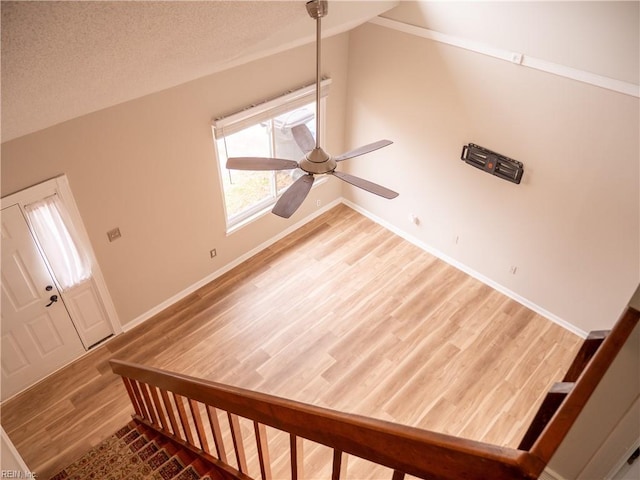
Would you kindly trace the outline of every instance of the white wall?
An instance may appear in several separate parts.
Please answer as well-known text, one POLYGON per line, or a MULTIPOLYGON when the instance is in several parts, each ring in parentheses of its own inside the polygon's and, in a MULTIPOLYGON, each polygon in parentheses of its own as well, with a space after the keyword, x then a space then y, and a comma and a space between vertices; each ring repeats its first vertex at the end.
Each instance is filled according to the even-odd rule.
MULTIPOLYGON (((251 104, 313 82, 315 77, 315 47, 311 44, 81 117, 2 144, 2 196, 9 194, 62 173, 66 173, 120 319, 124 325, 137 319, 175 295, 240 257, 316 210, 316 199, 324 206, 340 197, 341 187, 339 180, 331 179, 311 192, 309 200, 289 221, 269 214, 232 235, 226 236, 222 199, 210 124, 213 118, 236 111, 251 104), (120 228, 123 237, 109 244, 106 232, 115 227, 120 228), (210 259, 209 250, 217 248, 217 258, 210 259)), ((327 103, 327 147, 334 151, 343 150, 344 116, 348 46, 348 35, 344 34, 326 40, 323 45, 324 56, 323 73, 333 80, 327 103)))
POLYGON ((614 480, 637 480, 640 476, 640 461, 635 461, 633 464, 629 465, 625 463, 624 465, 618 473, 614 478, 614 480))
MULTIPOLYGON (((316 198, 325 205, 345 194, 347 198, 394 226, 581 330, 609 328, 640 281, 638 99, 372 25, 366 25, 351 33, 324 41, 324 72, 334 80, 328 106, 327 150, 337 152, 385 137, 396 144, 339 166, 401 192, 399 198, 388 202, 331 179, 312 193, 312 197, 290 222, 269 215, 234 235, 226 236, 209 120, 313 80, 314 46, 308 45, 85 116, 2 144, 2 196, 66 172, 120 318, 126 324, 265 242, 315 210, 316 198), (525 162, 524 182, 517 186, 478 171, 458 160, 463 144, 474 142, 525 162), (109 244, 105 232, 118 226, 123 238, 109 244), (423 223, 417 229, 407 221, 409 212, 418 215, 423 223), (208 258, 211 247, 218 251, 215 261, 208 258)), ((637 25, 626 21, 601 32, 609 49, 616 48, 616 61, 609 65, 600 50, 593 55, 578 49, 585 32, 627 16, 589 5, 584 16, 576 15, 574 5, 559 4, 559 13, 544 3, 539 18, 554 19, 557 61, 574 61, 575 68, 588 64, 598 73, 634 80, 625 67, 613 67, 634 56, 620 47, 637 36, 637 25), (558 25, 571 24, 570 48, 559 42, 558 25)), ((540 45, 533 53, 544 56, 554 49, 529 38, 539 17, 523 14, 535 7, 535 2, 518 10, 511 4, 451 5, 403 2, 390 16, 460 32, 484 31, 475 24, 480 6, 488 5, 485 18, 511 18, 510 35, 520 27, 529 36, 521 45, 540 45)), ((487 42, 502 38, 491 32, 480 40, 487 42)))
POLYGON ((345 197, 376 216, 520 296, 556 317, 586 332, 612 326, 640 281, 639 102, 636 98, 520 66, 476 53, 367 23, 351 33, 347 119, 349 144, 353 146, 380 138, 390 138, 395 144, 368 156, 347 162, 351 172, 398 190, 401 196, 389 202, 347 187, 345 197), (515 185, 475 169, 459 160, 463 144, 473 142, 525 163, 522 185, 515 185), (421 219, 419 228, 408 223, 409 212, 421 219), (515 276, 509 272, 512 266, 518 267, 515 276))
POLYGON ((555 1, 551 2, 531 1, 404 1, 396 8, 383 14, 384 17, 482 43, 493 47, 522 53, 548 61, 615 79, 640 84, 640 3, 631 1, 555 1))

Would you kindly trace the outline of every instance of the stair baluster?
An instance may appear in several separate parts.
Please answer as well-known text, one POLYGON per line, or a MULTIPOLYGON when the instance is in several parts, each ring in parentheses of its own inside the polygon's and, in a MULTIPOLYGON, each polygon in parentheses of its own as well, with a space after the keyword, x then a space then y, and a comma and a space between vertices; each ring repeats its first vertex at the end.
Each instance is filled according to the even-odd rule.
POLYGON ((270 461, 266 427, 258 422, 254 421, 254 429, 256 440, 261 477, 262 480, 271 480, 272 478, 270 461))
POLYGON ((228 462, 221 431, 221 428, 215 407, 207 406, 207 412, 214 441, 216 449, 217 457, 218 459, 226 464, 228 462))
POLYGON ((340 480, 342 472, 347 470, 347 462, 348 456, 343 454, 341 450, 334 449, 333 452, 332 475, 332 480, 340 480))
POLYGON ((242 473, 248 473, 248 469, 246 455, 243 440, 241 428, 238 416, 229 412, 227 412, 233 444, 236 456, 236 461, 238 466, 238 470, 242 473))
POLYGON ((115 360, 110 361, 114 373, 121 375, 135 412, 134 419, 153 429, 212 464, 222 472, 220 478, 250 480, 240 418, 252 421, 254 433, 261 480, 272 479, 266 426, 288 434, 291 475, 292 480, 303 479, 303 440, 327 446, 333 450, 332 480, 339 480, 345 474, 347 458, 352 455, 389 468, 391 480, 403 480, 407 474, 425 479, 456 480, 463 478, 470 480, 533 480, 539 476, 612 362, 640 319, 640 312, 629 308, 608 336, 597 331, 588 338, 565 377, 565 382, 556 384, 544 406, 542 422, 531 428, 536 431, 517 449, 499 446, 316 407, 264 394, 115 360), (230 467, 222 428, 218 416, 218 409, 227 418, 237 464, 237 468, 230 467), (209 422, 203 421, 203 407, 209 422), (189 410, 185 408, 184 400, 189 401, 189 410))
POLYGON ((300 437, 293 434, 290 434, 291 479, 292 480, 300 480, 304 478, 303 467, 303 439, 300 437))

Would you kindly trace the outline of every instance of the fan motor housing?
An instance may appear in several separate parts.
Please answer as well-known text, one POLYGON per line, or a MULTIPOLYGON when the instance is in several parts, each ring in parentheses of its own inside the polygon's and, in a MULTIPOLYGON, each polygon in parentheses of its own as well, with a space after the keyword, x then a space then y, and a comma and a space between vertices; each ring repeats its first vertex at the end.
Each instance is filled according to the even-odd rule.
POLYGON ((337 162, 329 155, 320 148, 313 148, 299 163, 299 167, 307 173, 316 174, 323 174, 331 172, 336 168, 337 162))

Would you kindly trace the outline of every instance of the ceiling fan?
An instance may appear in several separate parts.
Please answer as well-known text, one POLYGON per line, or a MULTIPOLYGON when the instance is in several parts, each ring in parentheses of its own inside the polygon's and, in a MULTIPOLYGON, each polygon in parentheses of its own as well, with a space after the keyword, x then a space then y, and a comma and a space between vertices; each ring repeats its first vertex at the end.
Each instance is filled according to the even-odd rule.
POLYGON ((301 205, 312 187, 316 175, 329 174, 362 189, 388 199, 396 198, 398 193, 377 184, 349 174, 335 170, 339 162, 374 151, 394 142, 387 140, 381 140, 355 149, 337 156, 333 157, 326 153, 320 146, 320 92, 321 28, 321 18, 327 15, 328 9, 327 0, 313 0, 306 3, 306 7, 310 16, 316 20, 316 134, 315 141, 308 127, 304 124, 292 127, 292 134, 296 143, 306 155, 298 162, 286 159, 261 157, 237 157, 227 158, 226 169, 247 170, 275 170, 300 169, 306 173, 295 180, 281 196, 271 211, 282 218, 289 218, 301 205))

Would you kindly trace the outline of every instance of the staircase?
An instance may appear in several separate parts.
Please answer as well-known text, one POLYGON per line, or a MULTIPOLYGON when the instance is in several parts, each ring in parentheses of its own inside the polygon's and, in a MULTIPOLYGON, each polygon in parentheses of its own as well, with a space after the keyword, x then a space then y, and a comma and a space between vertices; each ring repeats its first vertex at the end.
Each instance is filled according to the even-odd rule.
POLYGON ((239 478, 218 468, 199 455, 186 449, 169 438, 138 422, 133 421, 92 449, 75 462, 54 476, 51 480, 78 480, 101 479, 172 480, 230 480, 239 478))
POLYGON ((378 469, 357 478, 383 478, 402 480, 407 476, 433 480, 510 480, 538 478, 566 435, 597 385, 640 319, 640 312, 629 308, 610 332, 593 332, 585 341, 563 380, 552 387, 518 448, 507 448, 317 407, 256 392, 111 359, 112 370, 122 378, 135 412, 133 421, 53 479, 118 478, 167 480, 212 479, 242 479, 305 478, 304 464, 318 463, 318 449, 324 449, 328 456, 326 476, 312 471, 313 478, 346 479, 346 461, 353 456, 365 460, 378 469), (114 475, 107 460, 96 461, 101 451, 110 448, 126 453, 120 475, 114 475))

